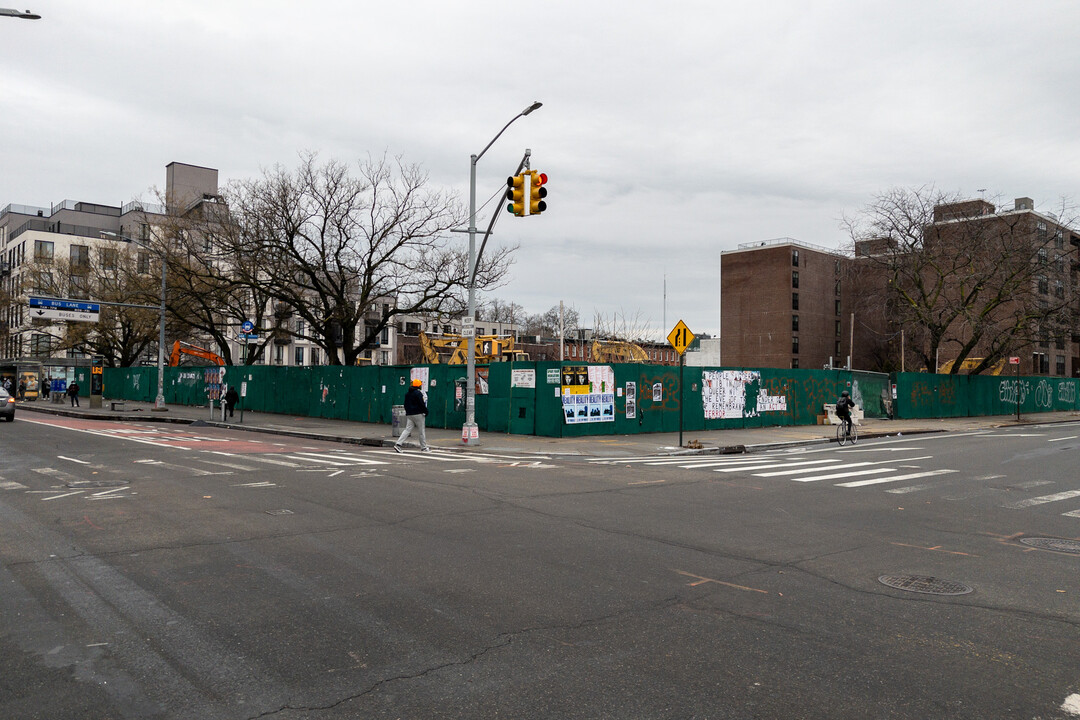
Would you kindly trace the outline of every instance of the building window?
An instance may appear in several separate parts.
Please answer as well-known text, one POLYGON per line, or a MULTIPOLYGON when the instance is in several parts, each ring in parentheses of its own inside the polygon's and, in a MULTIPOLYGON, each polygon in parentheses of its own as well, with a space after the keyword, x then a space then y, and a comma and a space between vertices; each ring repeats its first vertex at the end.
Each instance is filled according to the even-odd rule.
POLYGON ((1047 224, 1041 221, 1037 223, 1037 237, 1040 242, 1046 242, 1047 238, 1047 224))
POLYGON ((1055 247, 1058 249, 1064 249, 1064 244, 1063 233, 1061 229, 1057 229, 1054 236, 1055 242, 1055 247))
POLYGON ((792 265, 798 268, 799 264, 799 251, 796 249, 792 249, 792 265))
POLYGON ((321 357, 319 348, 311 348, 311 365, 316 366, 321 364, 321 357))
POLYGON ((791 368, 794 369, 798 369, 799 367, 799 359, 797 358, 792 358, 791 364, 791 368))
POLYGON ((1039 249, 1037 253, 1037 257, 1039 265, 1043 266, 1047 265, 1048 261, 1048 252, 1045 247, 1039 249))
POLYGON ((1056 279, 1055 284, 1055 297, 1063 299, 1064 297, 1064 286, 1062 281, 1056 279))
POLYGON ((38 357, 48 356, 51 351, 51 340, 50 336, 43 334, 32 334, 30 342, 30 351, 31 355, 38 357))
POLYGON ((838 298, 841 294, 841 284, 840 280, 837 280, 835 284, 835 294, 838 298))
POLYGON ((149 274, 150 270, 150 256, 148 251, 139 251, 137 255, 137 272, 140 274, 149 274))
POLYGON ((838 337, 842 336, 841 335, 841 321, 836 319, 835 324, 835 335, 838 337))
POLYGON ((1037 277, 1038 289, 1039 294, 1048 294, 1049 290, 1048 279, 1046 276, 1041 275, 1037 277))
POLYGON ((792 276, 791 280, 793 288, 799 288, 799 275, 798 271, 792 271, 792 276))
POLYGON ((34 243, 34 258, 35 262, 46 263, 51 263, 54 256, 54 243, 50 241, 44 241, 36 240, 34 243))
POLYGON ((839 359, 841 352, 841 344, 839 340, 838 339, 835 343, 835 356, 839 359))
POLYGON ((799 315, 792 315, 792 332, 798 332, 799 328, 799 315))
POLYGON ((834 269, 834 274, 839 276, 840 272, 840 261, 836 259, 834 269))
POLYGON ((304 366, 304 347, 294 347, 294 364, 297 366, 304 366))
POLYGON ((1056 365, 1055 374, 1059 376, 1065 376, 1065 357, 1060 355, 1056 357, 1056 365))
POLYGON ((102 248, 100 252, 101 266, 104 271, 115 272, 119 266, 119 251, 115 248, 102 248))
POLYGON ((841 314, 841 301, 836 299, 835 304, 835 312, 836 316, 841 314))
POLYGON ((792 293, 792 310, 799 310, 799 297, 798 293, 792 293))
POLYGON ((89 266, 89 247, 85 245, 73 245, 70 246, 70 263, 72 267, 85 268, 89 266))
POLYGON ((799 336, 792 336, 792 354, 799 354, 799 336))

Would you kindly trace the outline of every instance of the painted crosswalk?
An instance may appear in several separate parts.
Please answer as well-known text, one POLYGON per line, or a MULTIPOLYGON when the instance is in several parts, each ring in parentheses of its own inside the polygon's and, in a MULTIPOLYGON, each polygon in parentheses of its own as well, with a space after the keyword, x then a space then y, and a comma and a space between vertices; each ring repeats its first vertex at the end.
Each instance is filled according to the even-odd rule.
MULTIPOLYGON (((593 458, 589 464, 642 468, 695 470, 804 484, 817 483, 844 489, 876 489, 888 493, 902 495, 929 492, 946 487, 950 481, 963 478, 976 484, 978 495, 1002 491, 994 488, 987 489, 985 484, 1004 479, 1002 474, 966 478, 955 468, 933 468, 924 466, 935 458, 930 454, 918 454, 920 447, 883 447, 878 448, 838 449, 786 451, 747 455, 718 456, 696 455, 646 456, 613 459, 593 458)), ((1080 490, 1067 490, 1016 500, 1000 507, 1011 509, 1027 509, 1080 499, 1080 490)), ((1052 480, 1032 479, 1008 484, 1010 491, 1029 491, 1056 483, 1052 480)), ((1080 518, 1080 509, 1068 509, 1061 516, 1080 518)), ((665 482, 636 480, 634 484, 665 482)))

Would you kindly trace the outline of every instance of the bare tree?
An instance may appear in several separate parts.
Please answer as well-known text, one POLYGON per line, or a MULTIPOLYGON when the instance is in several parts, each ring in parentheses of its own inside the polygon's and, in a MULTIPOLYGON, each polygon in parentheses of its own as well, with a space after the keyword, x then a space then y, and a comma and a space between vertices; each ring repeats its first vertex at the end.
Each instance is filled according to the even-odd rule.
MULTIPOLYGON (((454 197, 428 187, 428 179, 418 166, 384 158, 360 163, 358 176, 354 178, 344 164, 334 161, 319 164, 315 155, 306 154, 294 172, 277 167, 258 178, 234 183, 222 194, 230 212, 226 222, 220 216, 204 224, 196 234, 220 256, 230 279, 253 295, 261 294, 275 304, 275 322, 289 319, 289 313, 306 323, 306 337, 321 346, 333 364, 354 364, 366 349, 376 344, 383 329, 401 315, 459 312, 468 282, 467 248, 446 238, 449 230, 463 222, 461 208, 454 197)), ((495 287, 509 269, 513 247, 490 250, 476 272, 476 288, 495 287)))
POLYGON ((595 311, 593 328, 594 336, 600 339, 615 340, 636 343, 641 342, 645 343, 652 342, 652 334, 651 321, 643 316, 640 309, 629 315, 625 310, 619 310, 608 315, 599 311, 595 311))
POLYGON ((523 307, 516 303, 499 300, 497 297, 481 302, 477 310, 478 320, 506 323, 524 323, 529 316, 523 307))
POLYGON ((927 371, 935 372, 939 358, 954 360, 952 372, 957 373, 967 358, 981 358, 971 372, 982 373, 1003 358, 1048 336, 1057 337, 1071 328, 1073 298, 1061 220, 1028 211, 998 211, 984 200, 967 201, 928 187, 893 189, 879 195, 856 217, 843 220, 857 255, 855 285, 866 298, 876 288, 875 302, 885 304, 892 329, 906 330, 907 346, 927 371))
MULTIPOLYGON (((560 305, 555 305, 544 313, 528 316, 525 322, 525 334, 549 337, 558 337, 560 328, 560 305)), ((576 308, 563 306, 562 311, 562 327, 566 338, 575 337, 577 330, 580 326, 579 314, 576 308)))

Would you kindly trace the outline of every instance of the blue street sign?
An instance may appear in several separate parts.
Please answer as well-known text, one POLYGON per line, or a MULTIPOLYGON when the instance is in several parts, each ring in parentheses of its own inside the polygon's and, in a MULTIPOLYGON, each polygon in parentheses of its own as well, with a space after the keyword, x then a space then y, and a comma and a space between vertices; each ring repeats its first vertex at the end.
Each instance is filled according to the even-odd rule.
POLYGON ((259 338, 258 334, 248 333, 242 333, 238 335, 240 340, 249 341, 257 341, 259 338))
POLYGON ((254 329, 254 323, 249 320, 243 322, 241 326, 241 330, 245 333, 251 333, 254 329))
POLYGON ((42 308, 67 311, 89 313, 100 313, 100 304, 96 303, 57 299, 33 297, 29 297, 29 304, 30 308, 42 308))

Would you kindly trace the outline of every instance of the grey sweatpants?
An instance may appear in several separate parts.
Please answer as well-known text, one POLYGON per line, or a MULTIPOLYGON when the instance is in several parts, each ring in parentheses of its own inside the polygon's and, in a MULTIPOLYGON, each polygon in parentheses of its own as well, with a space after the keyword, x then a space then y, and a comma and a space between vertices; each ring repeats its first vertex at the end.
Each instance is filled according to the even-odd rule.
POLYGON ((405 441, 409 436, 414 427, 418 430, 419 438, 419 444, 421 449, 425 450, 429 447, 426 440, 425 425, 426 416, 422 414, 406 415, 406 426, 396 443, 397 446, 403 446, 405 441))

